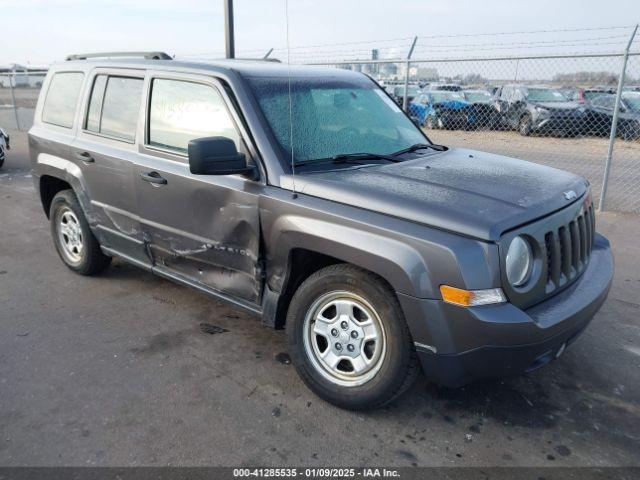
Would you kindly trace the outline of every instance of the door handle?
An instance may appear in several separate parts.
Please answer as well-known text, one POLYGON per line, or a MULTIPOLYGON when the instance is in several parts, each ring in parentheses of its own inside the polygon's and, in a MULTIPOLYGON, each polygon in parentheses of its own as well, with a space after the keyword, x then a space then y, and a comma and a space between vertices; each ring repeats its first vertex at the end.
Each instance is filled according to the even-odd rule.
POLYGON ((95 162, 95 160, 91 155, 89 152, 83 151, 85 152, 79 152, 75 153, 75 157, 79 160, 80 160, 86 163, 91 163, 95 162))
POLYGON ((145 181, 149 182, 153 184, 161 185, 165 185, 167 184, 167 180, 155 171, 151 171, 153 172, 144 173, 140 173, 140 177, 145 181))

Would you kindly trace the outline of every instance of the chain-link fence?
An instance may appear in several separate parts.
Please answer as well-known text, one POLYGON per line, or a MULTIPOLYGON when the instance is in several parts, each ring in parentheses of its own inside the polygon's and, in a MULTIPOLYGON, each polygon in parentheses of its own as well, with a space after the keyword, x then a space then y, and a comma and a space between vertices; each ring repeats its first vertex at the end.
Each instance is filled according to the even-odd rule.
POLYGON ((28 130, 32 124, 34 111, 46 71, 31 71, 25 70, 23 71, 0 72, 0 127, 10 130, 28 130))
MULTIPOLYGON (((597 45, 616 44, 620 49, 584 54, 571 53, 499 55, 500 42, 489 43, 492 55, 481 55, 483 48, 474 46, 456 58, 430 58, 427 52, 433 57, 444 55, 444 50, 427 46, 411 57, 415 43, 407 43, 407 59, 380 59, 380 49, 370 50, 370 59, 348 60, 348 53, 334 54, 340 60, 330 60, 331 52, 297 51, 293 62, 347 69, 365 73, 376 79, 394 99, 425 130, 432 141, 449 146, 469 148, 524 159, 577 173, 590 181, 596 202, 610 210, 640 213, 640 53, 633 45, 634 34, 626 33, 605 38, 615 38, 615 42, 591 42, 597 45), (604 177, 608 177, 605 188, 606 196, 600 201, 604 177)), ((506 48, 537 49, 543 44, 555 45, 553 40, 523 43, 524 48, 505 41, 506 48)), ((557 40, 561 47, 572 46, 565 40, 557 40)), ((446 53, 456 54, 456 45, 446 53)), ((354 53, 355 58, 364 52, 354 53)))

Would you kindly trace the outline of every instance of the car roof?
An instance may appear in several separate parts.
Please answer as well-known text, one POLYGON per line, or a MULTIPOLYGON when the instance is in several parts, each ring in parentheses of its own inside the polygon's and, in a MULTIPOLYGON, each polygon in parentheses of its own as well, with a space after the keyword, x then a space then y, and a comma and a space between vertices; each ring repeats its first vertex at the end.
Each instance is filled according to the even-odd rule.
POLYGON ((86 60, 72 60, 55 64, 56 69, 65 70, 81 67, 128 68, 149 69, 175 71, 199 71, 203 73, 220 73, 227 74, 234 72, 244 77, 286 77, 290 74, 293 78, 325 76, 335 78, 361 78, 364 74, 343 69, 328 67, 297 65, 289 65, 273 61, 256 60, 228 59, 206 61, 174 60, 116 59, 88 59, 86 60))

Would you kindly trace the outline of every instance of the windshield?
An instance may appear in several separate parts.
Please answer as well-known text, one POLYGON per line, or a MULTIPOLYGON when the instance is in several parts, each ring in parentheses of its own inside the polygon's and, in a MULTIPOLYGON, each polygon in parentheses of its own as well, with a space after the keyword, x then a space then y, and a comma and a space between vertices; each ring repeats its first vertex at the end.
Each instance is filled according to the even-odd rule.
POLYGON ((287 157, 291 157, 291 138, 293 138, 293 157, 295 163, 332 157, 338 155, 364 152, 385 155, 393 153, 419 143, 426 143, 426 138, 387 95, 365 76, 361 79, 337 80, 331 77, 291 78, 291 116, 290 120, 289 84, 286 77, 248 77, 248 82, 277 140, 287 157), (290 122, 294 131, 290 132, 290 122))
POLYGON ((435 91, 430 93, 434 103, 437 103, 452 100, 466 100, 461 92, 453 91, 435 91))
POLYGON ((493 97, 489 92, 483 91, 464 91, 464 97, 470 102, 488 103, 492 101, 493 97))
POLYGON ((549 88, 528 88, 526 96, 527 100, 533 102, 564 102, 568 101, 566 97, 558 90, 553 89, 549 88))
POLYGON ((623 93, 622 98, 627 106, 634 112, 640 112, 640 93, 634 93, 623 93))

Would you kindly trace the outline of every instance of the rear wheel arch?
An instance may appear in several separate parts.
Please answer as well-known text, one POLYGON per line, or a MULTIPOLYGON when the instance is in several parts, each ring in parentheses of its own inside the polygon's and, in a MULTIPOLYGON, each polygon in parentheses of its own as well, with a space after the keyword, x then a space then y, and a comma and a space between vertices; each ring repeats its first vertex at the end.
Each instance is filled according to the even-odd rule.
POLYGON ((53 199, 59 191, 68 190, 73 190, 73 187, 66 181, 50 175, 42 175, 39 180, 39 190, 42 206, 47 217, 49 219, 51 204, 53 199))

